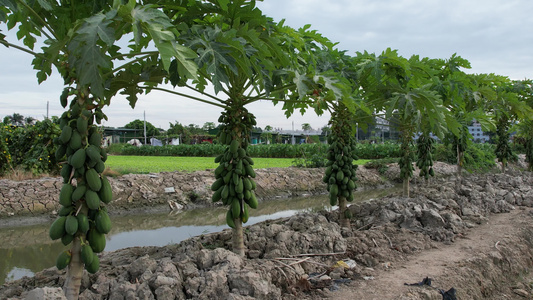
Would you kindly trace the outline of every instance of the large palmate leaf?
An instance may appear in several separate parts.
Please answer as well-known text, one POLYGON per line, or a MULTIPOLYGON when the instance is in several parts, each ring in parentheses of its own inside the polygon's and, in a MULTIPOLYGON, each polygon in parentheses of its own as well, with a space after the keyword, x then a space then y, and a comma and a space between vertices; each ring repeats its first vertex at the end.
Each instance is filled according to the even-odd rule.
POLYGON ((169 70, 171 61, 175 58, 178 62, 178 66, 181 76, 188 78, 195 78, 197 69, 196 64, 191 60, 197 56, 192 50, 176 43, 176 33, 174 27, 171 23, 169 18, 160 10, 154 7, 139 6, 132 9, 130 13, 132 18, 134 37, 138 46, 143 47, 148 46, 149 41, 153 41, 161 57, 164 69, 169 70), (143 33, 147 34, 148 38, 143 38, 143 33))
POLYGON ((106 14, 100 13, 92 16, 84 20, 76 31, 72 40, 67 47, 72 55, 69 55, 69 63, 73 65, 77 73, 77 76, 81 85, 90 87, 92 94, 99 98, 104 98, 104 79, 102 74, 110 70, 113 65, 110 57, 105 54, 105 48, 111 46, 115 40, 115 33, 114 29, 111 25, 116 12, 113 10, 106 14))

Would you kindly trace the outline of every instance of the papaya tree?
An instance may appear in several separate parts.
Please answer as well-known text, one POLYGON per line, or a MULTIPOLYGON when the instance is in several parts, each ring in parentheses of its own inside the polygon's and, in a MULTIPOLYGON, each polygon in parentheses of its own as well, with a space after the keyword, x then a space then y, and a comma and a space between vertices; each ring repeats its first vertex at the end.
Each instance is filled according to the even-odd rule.
POLYGON ((355 126, 354 113, 347 108, 342 101, 334 105, 330 119, 331 133, 328 137, 327 165, 323 179, 327 185, 327 189, 329 193, 330 205, 339 205, 339 222, 342 227, 350 228, 350 222, 351 214, 347 207, 347 202, 352 202, 354 199, 354 192, 357 187, 356 184, 357 177, 356 176, 357 165, 353 165, 353 160, 357 160, 356 151, 355 126))
POLYGON ((417 56, 406 59, 398 55, 396 50, 386 49, 379 57, 374 54, 364 53, 359 53, 357 58, 358 64, 359 81, 364 91, 367 102, 377 112, 385 111, 386 118, 390 120, 394 118, 398 122, 401 156, 399 160, 400 176, 403 182, 403 195, 409 198, 409 181, 413 174, 414 169, 413 164, 415 157, 412 148, 415 134, 422 132, 423 128, 440 136, 445 132, 446 119, 446 111, 441 98, 432 86, 435 75, 434 63, 428 58, 421 59, 417 56))
POLYGON ((440 60, 437 67, 438 71, 437 75, 438 79, 434 85, 435 90, 442 96, 443 103, 450 112, 447 116, 447 122, 449 130, 445 142, 451 144, 456 156, 457 161, 456 180, 456 188, 459 189, 462 185, 462 175, 465 164, 465 154, 467 150, 473 142, 473 138, 469 131, 468 127, 472 122, 476 121, 480 123, 485 132, 493 128, 490 116, 489 118, 485 112, 483 103, 494 96, 494 90, 483 86, 483 77, 466 73, 462 70, 471 68, 469 61, 455 54, 448 59, 444 60, 440 60))
MULTIPOLYGON (((526 160, 528 163, 528 171, 533 171, 533 120, 529 119, 523 119, 518 121, 514 128, 517 132, 516 137, 520 139, 525 149, 526 160)), ((519 98, 527 104, 531 108, 533 108, 533 84, 531 80, 522 80, 520 81, 515 81, 514 86, 514 91, 518 94, 519 98)))
POLYGON ((512 151, 510 143, 510 130, 512 126, 520 120, 525 121, 530 120, 533 111, 529 105, 519 97, 519 93, 515 88, 516 83, 511 81, 508 77, 489 74, 486 75, 488 83, 487 86, 495 91, 496 97, 485 103, 487 112, 492 117, 496 127, 496 142, 495 153, 498 160, 501 164, 502 173, 505 173, 508 162, 515 159, 515 155, 512 151))
POLYGON ((323 179, 327 186, 330 205, 334 206, 338 204, 339 208, 339 222, 342 227, 350 227, 351 214, 347 207, 349 202, 354 201, 354 192, 356 188, 356 174, 357 166, 352 163, 357 159, 356 152, 356 140, 355 136, 356 122, 361 121, 363 117, 368 116, 368 111, 361 101, 359 86, 357 82, 354 60, 343 51, 329 48, 314 49, 316 69, 320 72, 330 74, 337 77, 337 81, 349 94, 342 99, 324 98, 318 93, 312 93, 317 102, 326 101, 331 114, 328 131, 327 165, 323 179))
POLYGON ((5 39, 7 35, 1 35, 0 43, 8 47, 26 52, 34 56, 32 64, 37 71, 38 83, 45 81, 55 68, 65 81, 65 87, 60 97, 61 104, 66 110, 60 118, 61 136, 57 139, 58 149, 55 155, 57 160, 63 160, 61 172, 63 183, 59 196, 60 207, 57 218, 50 227, 49 236, 54 240, 60 239, 64 245, 71 245, 69 249, 59 254, 56 265, 58 269, 68 268, 64 288, 67 299, 78 299, 84 266, 89 273, 95 273, 99 268, 99 253, 105 249, 106 240, 105 235, 112 229, 106 206, 112 199, 112 191, 109 181, 102 174, 105 167, 106 153, 101 147, 102 137, 97 127, 103 119, 108 119, 102 109, 111 102, 107 88, 110 84, 119 85, 114 75, 119 70, 130 65, 131 61, 117 67, 116 63, 129 57, 132 61, 149 58, 170 62, 171 57, 183 62, 181 66, 192 74, 196 70, 192 62, 186 62, 183 54, 184 48, 175 49, 175 32, 167 17, 154 7, 137 6, 133 0, 123 6, 117 2, 110 6, 107 1, 96 2, 92 1, 60 2, 14 0, 5 2, 0 14, 0 21, 6 22, 9 30, 18 25, 17 37, 23 41, 23 47, 5 39), (135 43, 123 54, 115 44, 122 36, 133 31, 135 43), (159 51, 144 52, 138 51, 141 36, 153 39, 159 51), (45 46, 39 52, 33 49, 38 38, 45 46))
MULTIPOLYGON (((226 145, 225 151, 214 160, 219 164, 215 171, 215 181, 211 187, 214 192, 212 200, 228 206, 226 222, 233 230, 233 251, 243 256, 245 252, 242 225, 248 220, 250 208, 255 208, 258 204, 254 192, 255 188, 253 162, 247 151, 252 127, 256 125, 255 116, 245 107, 261 99, 283 104, 286 114, 290 115, 296 109, 303 110, 314 103, 307 93, 319 86, 323 87, 323 93, 339 94, 339 89, 324 76, 316 75, 303 58, 315 44, 331 43, 325 38, 307 28, 295 30, 264 16, 255 5, 255 1, 246 0, 230 1, 199 1, 190 12, 196 14, 194 18, 179 18, 182 8, 174 6, 174 2, 157 1, 162 11, 173 17, 174 26, 180 33, 178 43, 195 51, 194 63, 199 67, 196 78, 192 81, 182 74, 181 66, 172 61, 167 75, 161 68, 148 69, 146 80, 136 75, 134 70, 142 67, 142 62, 133 63, 134 68, 122 72, 116 76, 128 82, 130 87, 121 91, 129 95, 130 104, 135 105, 136 97, 130 95, 140 90, 166 92, 184 98, 190 99, 221 108, 222 112, 217 122, 221 123, 218 138, 221 143, 226 145), (166 82, 171 83, 176 89, 169 89, 161 84, 166 82)), ((314 109, 320 113, 324 106, 318 105, 314 109)))

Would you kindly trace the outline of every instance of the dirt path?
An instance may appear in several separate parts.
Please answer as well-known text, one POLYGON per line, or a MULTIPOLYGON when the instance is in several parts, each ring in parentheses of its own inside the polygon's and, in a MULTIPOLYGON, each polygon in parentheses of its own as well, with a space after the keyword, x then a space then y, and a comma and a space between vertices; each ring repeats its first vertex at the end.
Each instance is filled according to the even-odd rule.
MULTIPOLYGON (((387 270, 375 270, 374 280, 358 280, 347 286, 343 286, 339 291, 330 293, 330 299, 360 299, 371 300, 394 299, 443 299, 436 289, 448 290, 461 284, 464 270, 468 262, 474 260, 481 255, 498 256, 500 251, 507 246, 523 239, 522 234, 524 228, 531 227, 532 218, 530 213, 531 209, 519 208, 508 213, 491 215, 487 223, 475 227, 469 230, 460 238, 448 245, 439 242, 436 248, 408 256, 406 260, 395 263, 387 270), (432 287, 412 287, 403 284, 419 282, 427 276, 432 279, 432 287)), ((503 292, 498 299, 533 299, 520 296, 514 292, 512 287, 503 292)), ((457 294, 457 299, 476 299, 476 297, 457 294)), ((521 283, 512 286, 519 289, 521 283)), ((528 278, 518 278, 525 282, 528 278)))

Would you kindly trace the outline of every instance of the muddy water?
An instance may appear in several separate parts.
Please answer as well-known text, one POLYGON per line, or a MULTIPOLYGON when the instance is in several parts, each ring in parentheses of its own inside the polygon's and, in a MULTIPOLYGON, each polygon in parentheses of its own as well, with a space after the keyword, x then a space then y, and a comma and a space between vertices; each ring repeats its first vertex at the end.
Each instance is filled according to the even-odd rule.
MULTIPOLYGON (((128 247, 141 246, 164 246, 169 244, 178 243, 183 240, 198 235, 220 231, 228 227, 225 223, 226 208, 219 207, 217 208, 206 208, 190 210, 177 213, 165 213, 133 215, 112 216, 113 229, 107 236, 106 252, 128 247)), ((54 266, 58 254, 67 248, 57 241, 51 241, 48 236, 48 232, 51 222, 29 226, 0 228, 0 284, 26 276, 31 276, 36 272, 54 266)), ((317 196, 272 200, 260 203, 259 208, 255 210, 250 210, 250 219, 245 225, 250 225, 270 219, 275 219, 290 216, 300 212, 313 212, 331 208, 327 203, 329 202, 326 196, 317 196)), ((378 189, 356 192, 356 200, 363 201, 380 197, 395 192, 399 192, 399 187, 388 189, 378 189)))

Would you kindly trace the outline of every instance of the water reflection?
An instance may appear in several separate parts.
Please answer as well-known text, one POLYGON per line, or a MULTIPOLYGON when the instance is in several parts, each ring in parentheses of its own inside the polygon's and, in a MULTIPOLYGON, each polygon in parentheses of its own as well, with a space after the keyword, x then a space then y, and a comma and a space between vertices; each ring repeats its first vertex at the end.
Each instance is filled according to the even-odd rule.
MULTIPOLYGON (((107 237, 106 251, 112 251, 123 248, 137 246, 163 246, 179 242, 194 236, 221 231, 228 228, 225 222, 226 209, 222 207, 191 210, 172 214, 165 213, 137 215, 116 216, 112 217, 113 228, 107 237)), ((32 276, 33 272, 37 272, 55 265, 56 259, 60 252, 67 248, 58 241, 52 241, 48 238, 49 223, 39 225, 11 228, 0 228, 0 284, 26 276, 32 276)), ((250 210, 250 217, 245 227, 266 220, 288 217, 300 212, 313 212, 332 208, 328 205, 329 201, 327 196, 316 196, 273 200, 259 204, 259 209, 250 210)), ((356 199, 363 201, 373 198, 378 198, 395 191, 399 188, 391 189, 378 189, 356 193, 356 199)))

